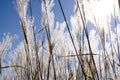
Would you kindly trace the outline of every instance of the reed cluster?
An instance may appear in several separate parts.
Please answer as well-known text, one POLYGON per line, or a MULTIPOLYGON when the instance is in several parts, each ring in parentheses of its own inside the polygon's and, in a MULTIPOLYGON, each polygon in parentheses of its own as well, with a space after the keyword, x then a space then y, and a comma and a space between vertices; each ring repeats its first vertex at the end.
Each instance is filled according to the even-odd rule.
POLYGON ((20 42, 14 50, 11 50, 12 43, 13 43, 16 37, 12 36, 9 33, 5 38, 4 37, 2 42, 0 42, 0 76, 1 80, 119 80, 120 78, 120 33, 119 31, 120 27, 119 20, 120 20, 116 13, 117 12, 115 8, 113 8, 114 10, 112 17, 114 18, 111 21, 111 16, 107 18, 105 24, 101 24, 96 16, 92 15, 92 21, 91 23, 89 18, 90 17, 86 11, 86 6, 84 2, 89 3, 89 1, 85 0, 75 0, 75 6, 74 15, 72 15, 70 21, 70 25, 66 17, 67 14, 66 14, 62 5, 61 0, 58 0, 59 6, 64 20, 61 24, 59 21, 55 23, 54 20, 55 14, 54 16, 54 11, 51 10, 54 6, 54 0, 42 0, 40 4, 41 4, 42 10, 41 8, 42 14, 41 27, 38 28, 41 29, 37 32, 35 28, 34 19, 31 0, 15 0, 15 3, 18 14, 20 19, 20 23, 22 30, 24 38, 22 42, 20 42), (89 24, 90 23, 95 26, 91 29, 89 24), (6 60, 5 56, 7 55, 9 58, 9 60, 6 60), (29 16, 28 14, 28 10, 30 14, 29 16), (110 25, 112 21, 113 25, 110 25))

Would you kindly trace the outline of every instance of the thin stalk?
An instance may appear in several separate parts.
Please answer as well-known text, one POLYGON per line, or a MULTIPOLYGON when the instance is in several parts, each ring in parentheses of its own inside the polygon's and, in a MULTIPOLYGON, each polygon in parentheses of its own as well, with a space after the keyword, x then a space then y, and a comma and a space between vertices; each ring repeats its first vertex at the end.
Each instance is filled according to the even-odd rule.
POLYGON ((51 59, 52 57, 52 64, 53 62, 52 66, 53 64, 54 76, 54 80, 56 80, 56 74, 54 65, 53 52, 52 54, 53 47, 51 43, 51 38, 49 25, 48 16, 47 9, 46 2, 47 1, 43 0, 45 9, 46 10, 46 14, 47 18, 48 28, 45 27, 46 32, 47 36, 49 49, 50 55, 49 60, 48 67, 47 80, 49 79, 49 70, 51 59))
MULTIPOLYGON (((25 28, 25 22, 20 19, 23 33, 25 41, 24 44, 26 55, 27 64, 26 65, 26 66, 28 70, 31 64, 29 52, 29 47, 28 43, 27 36, 25 28)), ((27 78, 30 79, 30 72, 26 72, 27 74, 27 78)))
MULTIPOLYGON (((41 80, 42 80, 42 75, 40 67, 40 63, 38 53, 38 49, 36 41, 36 36, 34 30, 34 25, 32 26, 32 30, 34 37, 34 45, 36 58, 37 71, 37 75, 41 74, 40 75, 41 80), (39 73, 39 71, 40 71, 40 72, 39 73)), ((33 15, 32 11, 32 7, 31 0, 29 2, 30 8, 30 12, 31 18, 33 16, 32 13, 33 15)), ((39 80, 39 75, 38 78, 39 80)))
MULTIPOLYGON (((112 54, 115 54, 113 52, 113 46, 112 42, 111 33, 109 25, 108 24, 109 34, 110 42, 111 46, 111 50, 112 54)), ((115 72, 114 64, 113 66, 114 62, 113 63, 112 65, 112 62, 110 62, 114 73, 115 75, 115 79, 117 79, 116 70, 115 72)), ((114 58, 112 59, 114 60, 114 58)), ((119 53, 118 52, 118 54, 119 54, 119 53)), ((108 54, 107 53, 107 55, 108 55, 108 54)), ((114 55, 112 55, 112 56, 113 56, 114 55)))
MULTIPOLYGON (((92 50, 90 45, 91 45, 89 40, 88 31, 87 31, 87 26, 85 24, 86 23, 86 20, 85 20, 85 13, 84 13, 84 9, 82 8, 83 11, 83 16, 82 16, 82 13, 80 9, 80 6, 78 0, 76 0, 77 1, 78 8, 80 12, 80 15, 82 20, 82 23, 83 23, 83 28, 85 30, 85 34, 87 39, 87 42, 88 42, 88 47, 89 47, 89 50, 91 54, 94 54, 92 53, 92 50)), ((93 55, 91 55, 90 59, 92 59, 93 62, 93 64, 95 68, 95 71, 97 75, 98 80, 99 80, 99 75, 98 75, 97 69, 95 64, 95 60, 94 60, 93 55)), ((82 7, 85 7, 82 5, 82 7)), ((93 77, 95 77, 93 76, 93 77)), ((88 64, 89 65, 89 64, 88 64)), ((93 74, 92 74, 93 75, 93 74)))
POLYGON ((100 74, 99 72, 100 76, 100 79, 102 80, 102 71, 101 66, 100 55, 99 56, 99 66, 100 74))
MULTIPOLYGON (((117 52, 118 56, 119 63, 120 65, 120 48, 119 41, 118 30, 117 31, 118 28, 116 19, 115 10, 114 8, 114 20, 116 32, 117 39, 116 37, 117 41, 117 49, 118 47, 117 51, 118 53, 117 52)), ((118 0, 119 2, 119 9, 120 7, 120 1, 118 0)))
MULTIPOLYGON (((72 35, 69 28, 66 17, 65 16, 62 6, 60 0, 58 0, 62 13, 64 19, 67 27, 67 29, 69 33, 73 46, 77 55, 78 55, 77 49, 76 49, 74 41, 72 37, 72 35)), ((81 68, 84 75, 85 79, 86 80, 86 77, 83 66, 82 65, 81 58, 80 58, 77 56, 79 63, 80 65, 81 63, 81 68)))

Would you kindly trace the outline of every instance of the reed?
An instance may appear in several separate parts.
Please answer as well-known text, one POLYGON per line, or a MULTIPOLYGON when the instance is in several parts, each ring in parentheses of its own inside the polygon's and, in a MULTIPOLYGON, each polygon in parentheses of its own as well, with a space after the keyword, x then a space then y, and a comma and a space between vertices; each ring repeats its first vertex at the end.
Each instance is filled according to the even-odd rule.
POLYGON ((22 31, 22 34, 24 38, 20 44, 18 44, 16 48, 10 51, 9 55, 8 52, 11 48, 12 42, 14 42, 14 37, 13 37, 8 34, 5 39, 4 38, 2 42, 0 42, 0 74, 1 74, 0 78, 3 80, 9 80, 7 79, 14 80, 110 80, 108 79, 114 80, 118 80, 120 79, 119 74, 120 76, 120 56, 119 45, 120 47, 119 40, 119 26, 117 22, 117 17, 115 13, 115 8, 114 11, 114 18, 115 34, 112 30, 109 18, 106 19, 106 25, 107 30, 103 27, 102 27, 100 23, 95 16, 92 16, 93 21, 95 26, 94 28, 95 35, 92 35, 95 40, 97 40, 98 44, 96 44, 92 41, 90 33, 92 33, 92 30, 89 31, 88 19, 85 6, 84 0, 80 1, 81 0, 75 0, 76 8, 72 17, 71 22, 71 26, 68 22, 67 17, 66 19, 67 14, 65 13, 64 8, 62 2, 62 0, 57 0, 59 5, 58 8, 60 8, 62 16, 64 20, 64 23, 56 22, 56 26, 53 18, 57 16, 55 16, 52 10, 52 9, 54 5, 54 0, 45 0, 39 1, 41 5, 42 17, 40 30, 38 31, 35 30, 35 26, 33 10, 32 4, 33 6, 32 0, 16 0, 15 3, 18 14, 20 19, 20 23, 22 31), (9 56, 10 61, 5 61, 4 55, 6 54, 9 56), (97 50, 93 50, 95 49, 94 44, 98 46, 101 49, 97 50))

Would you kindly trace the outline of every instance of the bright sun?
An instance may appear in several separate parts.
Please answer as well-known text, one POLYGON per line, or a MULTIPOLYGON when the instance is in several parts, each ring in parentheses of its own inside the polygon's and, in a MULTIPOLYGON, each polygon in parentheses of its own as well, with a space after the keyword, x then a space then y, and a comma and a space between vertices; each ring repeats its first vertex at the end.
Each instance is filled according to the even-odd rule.
POLYGON ((104 28, 106 28, 102 25, 106 25, 108 21, 108 19, 109 21, 112 15, 113 17, 114 13, 118 16, 119 14, 119 12, 117 0, 90 0, 86 6, 85 6, 88 16, 87 15, 88 20, 94 23, 94 19, 93 18, 97 19, 96 20, 96 22, 98 22, 101 27, 104 28))

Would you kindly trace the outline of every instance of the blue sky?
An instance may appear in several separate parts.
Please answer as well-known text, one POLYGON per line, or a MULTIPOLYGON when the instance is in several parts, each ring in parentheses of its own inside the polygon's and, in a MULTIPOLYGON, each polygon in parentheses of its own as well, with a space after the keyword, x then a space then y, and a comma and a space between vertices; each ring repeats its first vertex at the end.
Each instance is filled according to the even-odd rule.
MULTIPOLYGON (((19 38, 17 38, 19 39, 15 41, 17 42, 14 42, 16 45, 23 39, 21 26, 20 25, 19 17, 16 9, 15 6, 14 1, 16 0, 0 0, 0 29, 1 27, 0 32, 0 42, 1 42, 3 38, 3 34, 5 33, 9 33, 8 32, 12 35, 17 34, 19 38)), ((42 17, 41 10, 41 1, 43 0, 32 0, 32 5, 33 15, 35 19, 35 25, 37 28, 36 32, 40 30, 41 26, 41 15, 42 17)), ((73 14, 74 2, 75 4, 74 0, 61 0, 61 2, 63 6, 68 22, 69 22, 71 14, 73 14)), ((55 23, 56 21, 63 22, 63 18, 58 2, 58 0, 54 0, 55 4, 54 9, 53 7, 53 11, 55 15, 55 23)), ((28 12, 29 14, 29 9, 28 12)))
MULTIPOLYGON (((1 42, 3 38, 3 34, 5 33, 9 33, 8 32, 12 35, 17 34, 19 38, 14 42, 16 46, 22 39, 23 39, 21 26, 20 25, 19 17, 16 9, 15 6, 14 1, 16 0, 0 0, 0 29, 1 27, 0 32, 0 42, 1 42)), ((33 14, 35 21, 35 26, 37 27, 36 32, 37 33, 41 28, 41 17, 42 19, 41 15, 42 17, 41 10, 41 1, 43 0, 31 0, 32 2, 32 6, 33 14)), ((65 14, 69 23, 70 23, 70 17, 73 13, 73 10, 75 2, 74 0, 60 0, 64 9, 65 14)), ((54 0, 55 4, 54 8, 53 6, 53 11, 55 15, 55 24, 56 22, 56 21, 63 22, 64 19, 63 18, 60 7, 58 1, 59 0, 54 0)), ((90 23, 89 25, 88 23, 89 27, 94 25, 90 23)), ((29 10, 28 8, 28 12, 29 14, 29 10)), ((113 24, 112 22, 114 21, 112 21, 111 24, 113 24)), ((106 9, 108 9, 107 7, 106 9)))
POLYGON ((0 40, 1 42, 4 33, 6 33, 10 32, 12 34, 20 34, 21 33, 19 25, 19 19, 13 4, 13 0, 0 0, 0 29, 1 27, 0 32, 0 40))

